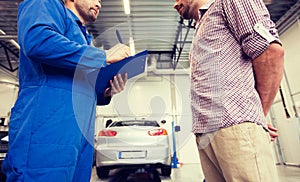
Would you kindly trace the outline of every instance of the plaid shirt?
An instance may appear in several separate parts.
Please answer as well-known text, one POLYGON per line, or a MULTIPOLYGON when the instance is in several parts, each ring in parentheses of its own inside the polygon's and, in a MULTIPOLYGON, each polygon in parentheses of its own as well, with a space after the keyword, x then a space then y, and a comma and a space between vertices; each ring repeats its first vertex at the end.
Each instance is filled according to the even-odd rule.
POLYGON ((266 128, 265 118, 259 96, 255 86, 255 80, 252 65, 252 61, 266 50, 270 43, 252 29, 256 23, 262 23, 265 28, 279 41, 277 31, 274 24, 270 19, 269 12, 261 0, 253 0, 249 1, 237 0, 216 0, 210 2, 199 9, 199 19, 196 25, 193 42, 190 53, 191 69, 191 93, 193 121, 193 133, 206 133, 216 131, 221 128, 247 121, 254 122, 266 128))

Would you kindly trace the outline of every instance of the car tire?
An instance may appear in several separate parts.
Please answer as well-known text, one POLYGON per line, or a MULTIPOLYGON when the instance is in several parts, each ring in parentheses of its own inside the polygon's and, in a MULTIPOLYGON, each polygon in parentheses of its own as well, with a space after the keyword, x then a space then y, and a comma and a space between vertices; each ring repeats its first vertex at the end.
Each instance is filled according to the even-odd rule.
POLYGON ((96 167, 96 170, 98 178, 103 179, 103 178, 107 178, 109 175, 109 169, 106 167, 96 167))
POLYGON ((161 172, 162 176, 170 176, 171 174, 171 166, 169 165, 165 165, 161 167, 161 172))

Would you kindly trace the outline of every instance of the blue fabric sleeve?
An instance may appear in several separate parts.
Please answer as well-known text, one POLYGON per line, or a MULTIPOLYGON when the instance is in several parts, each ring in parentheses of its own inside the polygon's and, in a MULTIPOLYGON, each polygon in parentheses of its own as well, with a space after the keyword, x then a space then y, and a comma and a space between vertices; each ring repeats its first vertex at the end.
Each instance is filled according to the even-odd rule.
POLYGON ((64 5, 60 0, 26 0, 19 8, 18 20, 19 28, 19 40, 23 53, 32 60, 40 62, 52 66, 70 69, 76 69, 77 64, 82 68, 100 68, 106 65, 106 56, 105 51, 101 50, 78 41, 75 39, 81 40, 83 35, 79 31, 78 36, 73 36, 72 40, 68 39, 65 31, 70 31, 68 25, 72 19, 67 16, 67 10, 64 5))

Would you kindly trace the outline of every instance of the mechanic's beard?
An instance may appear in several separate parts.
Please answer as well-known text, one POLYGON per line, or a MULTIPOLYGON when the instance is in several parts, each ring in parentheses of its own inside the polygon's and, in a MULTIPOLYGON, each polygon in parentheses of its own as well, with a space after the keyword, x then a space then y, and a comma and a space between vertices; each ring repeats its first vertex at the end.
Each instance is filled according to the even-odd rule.
POLYGON ((88 11, 84 9, 84 7, 79 5, 77 6, 76 7, 76 8, 79 14, 83 19, 84 20, 84 24, 88 23, 92 23, 96 21, 97 17, 98 16, 95 16, 94 12, 89 9, 88 11))
POLYGON ((191 15, 189 13, 190 8, 188 6, 182 14, 181 17, 184 19, 191 19, 191 15))
POLYGON ((98 16, 95 16, 94 12, 90 10, 91 11, 86 12, 82 12, 82 15, 81 15, 83 18, 86 24, 87 23, 92 23, 96 21, 97 17, 98 16))
POLYGON ((88 23, 92 23, 96 21, 97 17, 96 17, 92 14, 93 15, 90 14, 88 15, 84 18, 87 24, 88 23))

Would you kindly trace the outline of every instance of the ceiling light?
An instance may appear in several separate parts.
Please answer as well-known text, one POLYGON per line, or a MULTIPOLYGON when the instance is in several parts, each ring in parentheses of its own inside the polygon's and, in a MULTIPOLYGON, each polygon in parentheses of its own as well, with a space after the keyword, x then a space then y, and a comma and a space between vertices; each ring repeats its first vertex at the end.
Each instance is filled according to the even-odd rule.
MULTIPOLYGON (((20 46, 19 45, 15 40, 11 39, 8 41, 12 44, 16 47, 18 48, 16 49, 20 49, 20 46)), ((0 30, 0 34, 5 35, 7 34, 1 29, 0 30)))
POLYGON ((124 11, 126 15, 129 15, 130 13, 130 7, 129 0, 123 0, 124 6, 124 11))
POLYGON ((15 40, 11 39, 8 41, 18 49, 20 50, 20 46, 19 45, 15 40))
POLYGON ((6 34, 1 28, 0 30, 0 34, 6 35, 6 34))

